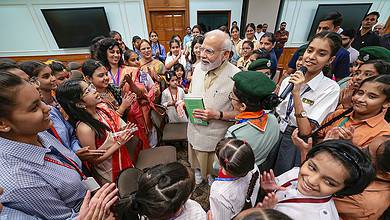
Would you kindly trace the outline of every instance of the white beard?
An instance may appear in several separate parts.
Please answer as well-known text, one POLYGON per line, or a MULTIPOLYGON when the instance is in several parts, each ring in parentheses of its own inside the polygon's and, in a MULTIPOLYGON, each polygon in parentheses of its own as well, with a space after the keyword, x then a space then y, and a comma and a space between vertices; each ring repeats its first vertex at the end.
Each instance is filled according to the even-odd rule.
POLYGON ((221 59, 219 59, 213 62, 214 63, 204 64, 201 60, 200 64, 202 72, 203 71, 207 71, 207 72, 214 69, 218 68, 223 62, 223 60, 221 59))

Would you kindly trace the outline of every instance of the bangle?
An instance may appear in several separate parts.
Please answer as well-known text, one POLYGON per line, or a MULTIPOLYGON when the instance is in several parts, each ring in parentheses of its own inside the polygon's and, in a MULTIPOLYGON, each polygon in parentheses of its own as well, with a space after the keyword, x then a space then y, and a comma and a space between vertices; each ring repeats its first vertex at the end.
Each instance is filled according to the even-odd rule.
POLYGON ((120 147, 122 144, 120 141, 116 140, 116 142, 120 147))
POLYGON ((123 115, 123 113, 120 113, 118 109, 116 112, 121 118, 123 115))
POLYGON ((223 119, 223 111, 220 111, 219 118, 219 120, 223 119))

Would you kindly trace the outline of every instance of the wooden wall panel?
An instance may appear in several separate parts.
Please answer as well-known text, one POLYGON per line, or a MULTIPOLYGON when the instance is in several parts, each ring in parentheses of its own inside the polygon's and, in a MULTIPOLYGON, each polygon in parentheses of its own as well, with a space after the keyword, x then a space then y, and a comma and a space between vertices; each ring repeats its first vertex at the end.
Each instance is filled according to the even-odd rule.
POLYGON ((285 47, 282 54, 279 59, 278 66, 278 67, 282 67, 285 70, 287 70, 288 66, 288 63, 296 50, 298 49, 297 47, 293 47, 287 48, 285 47))
POLYGON ((171 9, 173 8, 177 8, 182 10, 186 8, 186 0, 145 0, 145 6, 147 6, 149 10, 167 10, 167 8, 171 9))
MULTIPOLYGON (((83 63, 85 60, 90 58, 90 54, 72 54, 70 55, 55 55, 35 56, 22 56, 6 57, 12 59, 18 62, 28 61, 35 60, 42 61, 46 61, 49 59, 53 59, 65 62, 65 63, 73 61, 81 63, 83 63)), ((2 58, 6 58, 4 57, 2 57, 2 58)))

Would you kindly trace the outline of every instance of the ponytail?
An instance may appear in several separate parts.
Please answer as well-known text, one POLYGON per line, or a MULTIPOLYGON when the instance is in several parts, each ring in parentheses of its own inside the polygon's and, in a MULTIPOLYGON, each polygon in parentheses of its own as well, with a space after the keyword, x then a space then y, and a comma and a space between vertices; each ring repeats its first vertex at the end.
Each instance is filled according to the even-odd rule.
POLYGON ((252 205, 251 199, 254 189, 254 188, 259 177, 259 171, 257 171, 253 174, 252 175, 247 192, 245 199, 244 205, 241 211, 245 211, 244 210, 254 207, 252 205))

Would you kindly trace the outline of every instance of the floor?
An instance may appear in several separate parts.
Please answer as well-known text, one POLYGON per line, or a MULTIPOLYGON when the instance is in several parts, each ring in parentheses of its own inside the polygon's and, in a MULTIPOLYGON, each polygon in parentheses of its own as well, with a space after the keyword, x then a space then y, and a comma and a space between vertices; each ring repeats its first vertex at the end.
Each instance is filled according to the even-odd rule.
MULTIPOLYGON (((192 199, 198 202, 203 208, 206 211, 210 209, 209 203, 209 199, 210 187, 207 182, 203 182, 202 184, 196 186, 191 198, 192 199)), ((188 167, 190 167, 190 165, 188 161, 188 153, 187 149, 188 148, 181 145, 176 147, 177 151, 177 155, 178 161, 179 162, 188 167)))

